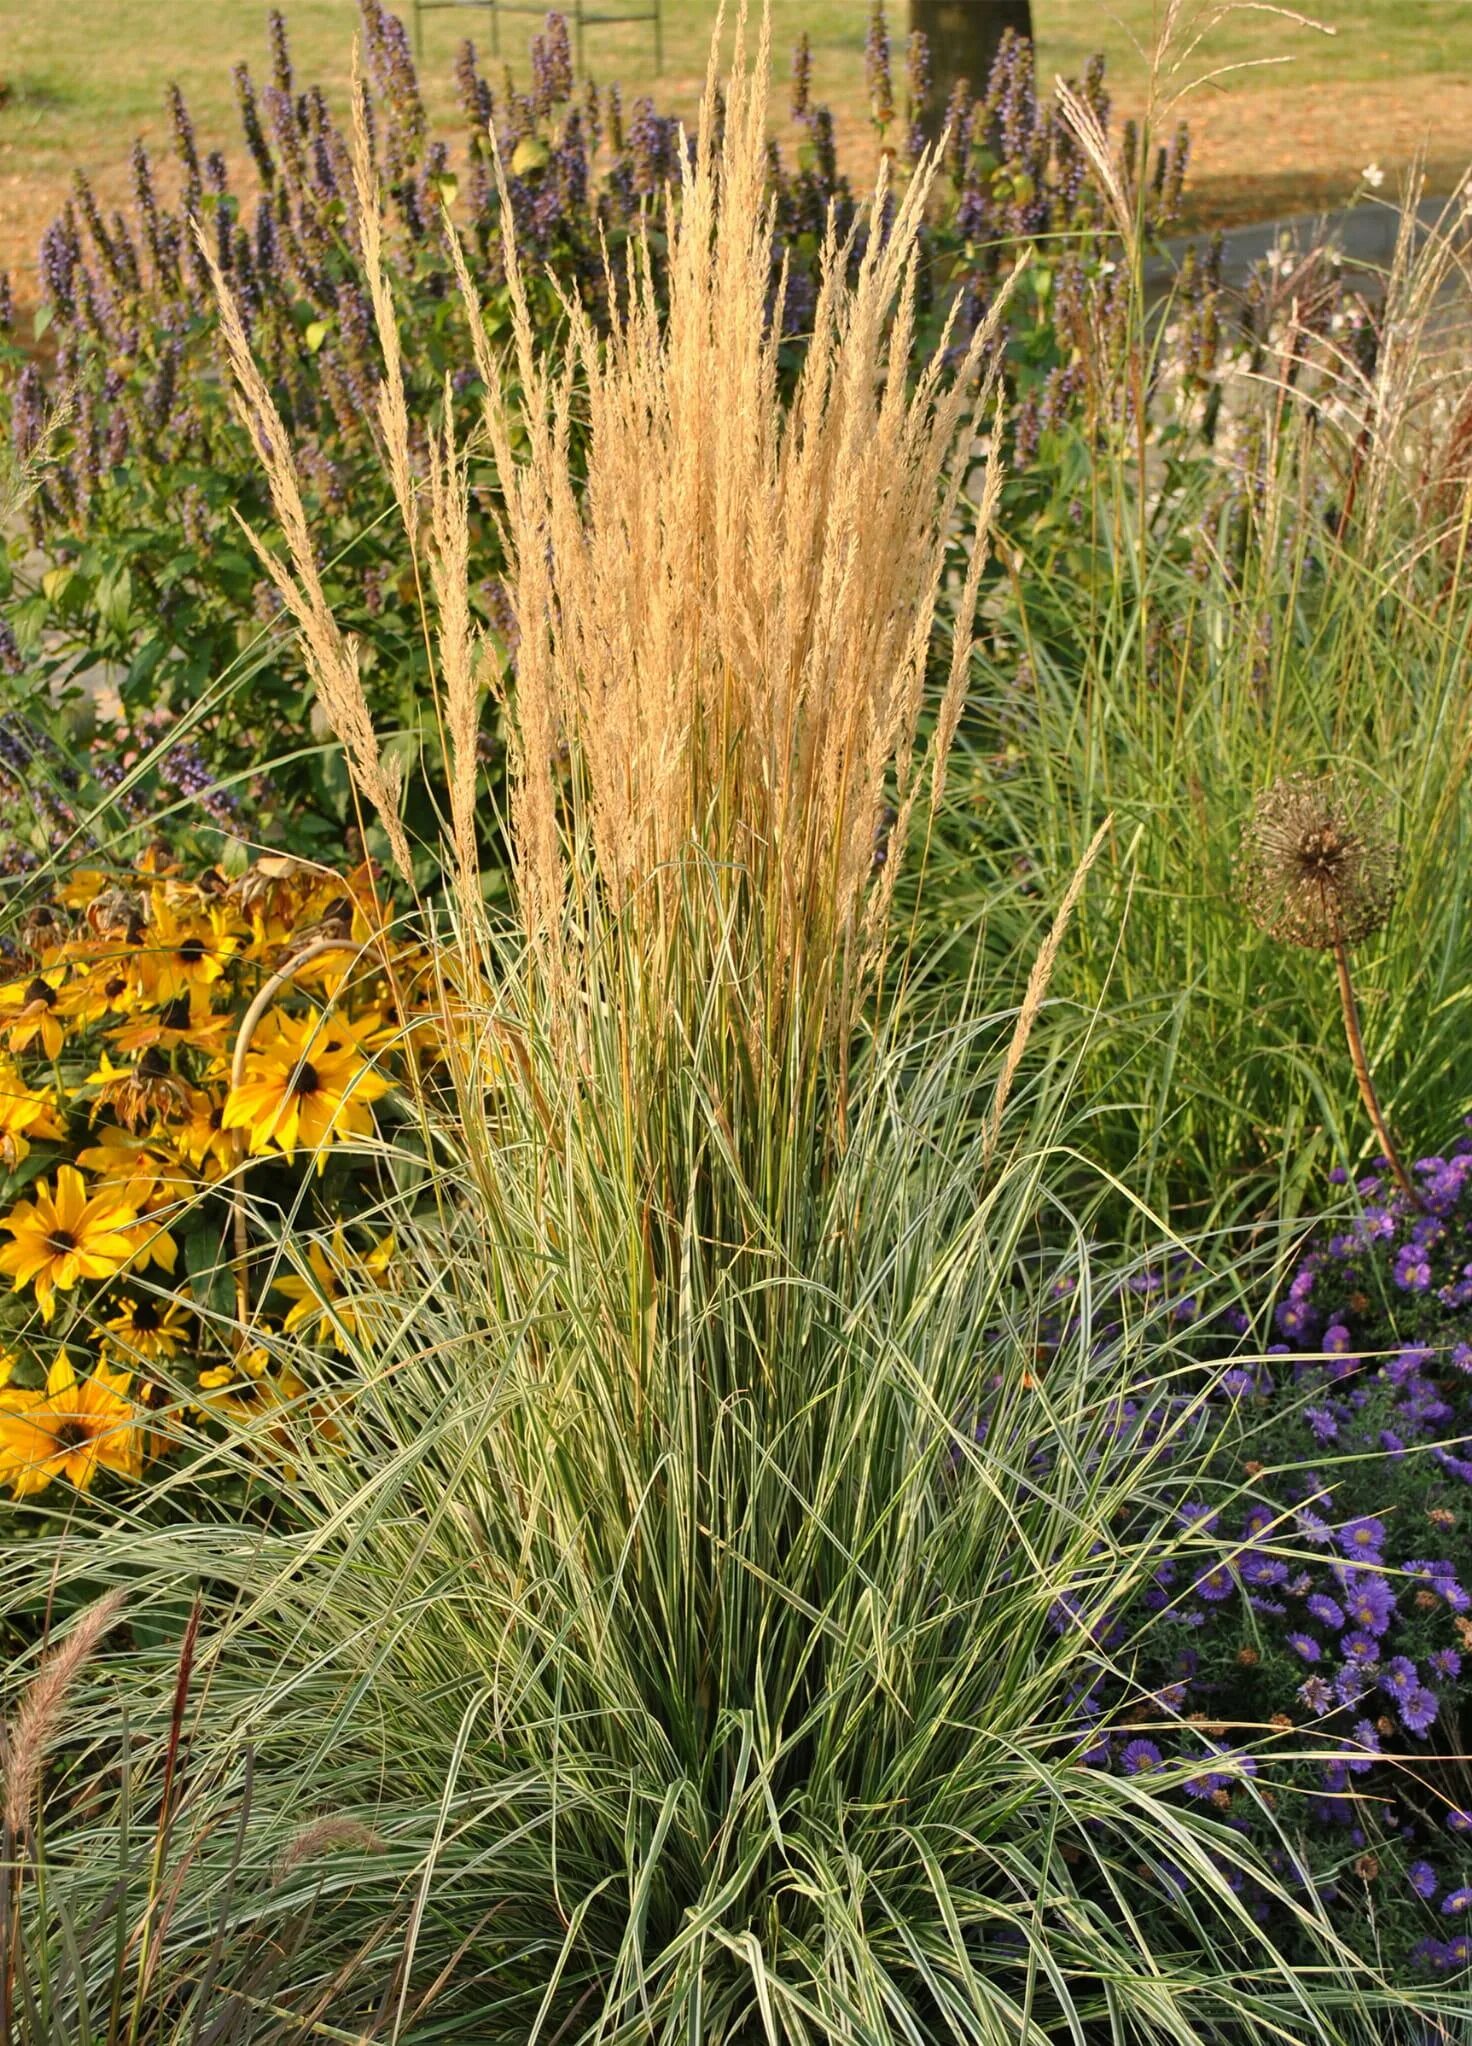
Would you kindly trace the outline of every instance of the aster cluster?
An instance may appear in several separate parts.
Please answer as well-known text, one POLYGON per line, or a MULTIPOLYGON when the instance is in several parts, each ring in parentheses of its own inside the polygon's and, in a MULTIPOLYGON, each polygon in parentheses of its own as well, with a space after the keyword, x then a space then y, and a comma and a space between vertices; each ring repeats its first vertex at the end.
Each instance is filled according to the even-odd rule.
MULTIPOLYGON (((1210 1803, 1286 1877, 1350 1916, 1373 1904, 1386 1948, 1436 1975, 1467 1968, 1472 1829, 1456 1757, 1463 1754, 1472 1665, 1472 1138, 1464 1133, 1447 1152, 1415 1163, 1415 1200, 1399 1192, 1382 1166, 1354 1184, 1355 1212, 1308 1244, 1255 1321, 1237 1301, 1214 1306, 1205 1273, 1182 1254, 1127 1276, 1102 1320, 1084 1328, 1067 1278, 1042 1329, 1043 1351, 1087 1339, 1102 1365, 1117 1370, 1143 1324, 1199 1365, 1114 1399, 1102 1454, 1138 1459, 1156 1484, 1179 1484, 1178 1540, 1126 1607, 1100 1610, 1081 1592, 1056 1603, 1052 1623, 1098 1654, 1072 1702, 1081 1757, 1088 1766, 1149 1778, 1162 1796, 1210 1803)), ((1003 1414, 996 1389, 982 1405, 977 1434, 989 1441, 1003 1414)), ((1025 1446, 1026 1418, 1007 1408, 1010 1441, 1025 1446)))

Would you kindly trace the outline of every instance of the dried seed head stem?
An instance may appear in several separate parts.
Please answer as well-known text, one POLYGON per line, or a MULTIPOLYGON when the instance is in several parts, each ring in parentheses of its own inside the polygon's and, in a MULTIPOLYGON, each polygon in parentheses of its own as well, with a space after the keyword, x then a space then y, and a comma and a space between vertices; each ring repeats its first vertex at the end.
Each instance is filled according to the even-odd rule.
POLYGON ((1238 868, 1238 892, 1250 918, 1272 938, 1304 949, 1332 951, 1335 959, 1340 1002, 1353 1071, 1362 1101, 1401 1191, 1415 1207, 1423 1205, 1389 1129, 1367 1060, 1349 961, 1349 947, 1381 930, 1391 914, 1399 887, 1400 850, 1389 831, 1382 806, 1342 777, 1299 774, 1278 779, 1259 795, 1244 833, 1238 868))

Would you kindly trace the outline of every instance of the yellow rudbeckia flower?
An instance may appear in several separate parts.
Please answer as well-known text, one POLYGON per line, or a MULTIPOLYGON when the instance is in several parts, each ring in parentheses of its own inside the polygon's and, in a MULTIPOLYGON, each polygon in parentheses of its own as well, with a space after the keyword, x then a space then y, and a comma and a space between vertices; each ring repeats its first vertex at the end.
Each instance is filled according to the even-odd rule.
POLYGON ((59 1056, 65 1036, 64 1022, 57 1012, 58 992, 66 978, 64 969, 53 969, 22 981, 15 981, 0 988, 0 1027, 13 1051, 20 1052, 37 1047, 53 1061, 59 1056))
POLYGON ((138 1220, 138 1210, 107 1189, 90 1196, 80 1172, 68 1164, 58 1169, 54 1196, 44 1179, 38 1183, 34 1199, 20 1202, 0 1224, 15 1240, 0 1249, 0 1272, 13 1277, 15 1292, 33 1283, 43 1319, 50 1321, 54 1312, 56 1291, 72 1289, 82 1278, 99 1279, 111 1276, 132 1260, 138 1247, 132 1232, 138 1220))
POLYGON ((279 1024, 273 1039, 247 1056, 243 1081, 229 1092, 222 1118, 223 1128, 247 1131, 249 1150, 257 1155, 275 1147, 290 1160, 299 1144, 318 1152, 319 1171, 330 1143, 348 1135, 367 1136, 372 1130, 371 1104, 390 1091, 391 1082, 373 1070, 350 1043, 334 1033, 331 1021, 311 1018, 279 1024))
POLYGON ((90 1375, 79 1380, 64 1354, 51 1365, 44 1390, 0 1393, 0 1481, 9 1482, 16 1498, 40 1491, 61 1475, 81 1490, 87 1489, 99 1467, 132 1479, 142 1470, 142 1439, 137 1410, 127 1396, 131 1374, 113 1371, 101 1362, 90 1375))

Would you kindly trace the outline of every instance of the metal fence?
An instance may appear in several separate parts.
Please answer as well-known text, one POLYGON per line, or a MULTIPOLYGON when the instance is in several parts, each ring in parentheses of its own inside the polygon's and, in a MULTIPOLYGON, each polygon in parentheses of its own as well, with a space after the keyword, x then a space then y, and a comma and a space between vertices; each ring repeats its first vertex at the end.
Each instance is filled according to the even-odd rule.
MULTIPOLYGON (((586 31, 592 28, 625 23, 649 23, 652 28, 656 74, 663 70, 662 0, 615 0, 611 7, 598 0, 563 0, 560 9, 572 28, 576 64, 581 71, 584 64, 586 31)), ((490 53, 499 57, 501 17, 514 15, 544 17, 549 10, 546 0, 413 0, 415 52, 423 57, 423 16, 433 12, 466 10, 489 16, 490 53)))

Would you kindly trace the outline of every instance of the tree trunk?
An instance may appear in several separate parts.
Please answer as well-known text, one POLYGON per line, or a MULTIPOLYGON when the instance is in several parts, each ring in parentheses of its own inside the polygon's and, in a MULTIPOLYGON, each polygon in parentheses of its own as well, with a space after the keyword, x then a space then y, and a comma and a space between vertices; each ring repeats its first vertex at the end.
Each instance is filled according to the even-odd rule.
POLYGON ((992 65, 1004 32, 1010 28, 1031 41, 1033 33, 1029 0, 909 0, 910 29, 923 31, 928 41, 933 83, 925 128, 933 135, 940 131, 951 92, 958 79, 966 79, 974 97, 985 93, 992 65))

